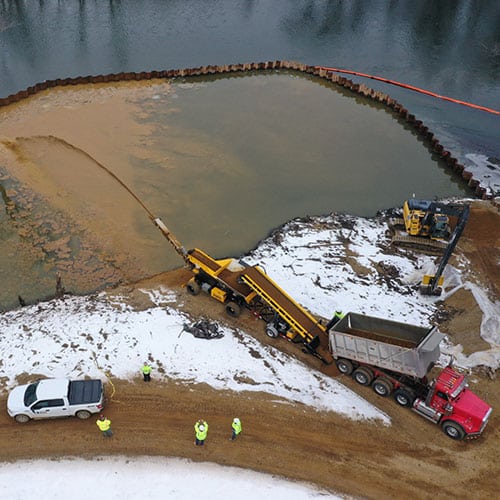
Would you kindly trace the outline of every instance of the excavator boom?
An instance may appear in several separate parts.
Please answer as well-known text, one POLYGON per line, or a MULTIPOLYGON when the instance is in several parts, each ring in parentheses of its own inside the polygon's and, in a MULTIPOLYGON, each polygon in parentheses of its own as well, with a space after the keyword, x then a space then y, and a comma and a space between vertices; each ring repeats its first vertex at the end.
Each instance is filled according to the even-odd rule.
POLYGON ((469 205, 462 205, 460 209, 458 222, 453 232, 443 255, 436 271, 435 275, 428 275, 424 276, 423 283, 420 288, 421 294, 430 295, 440 294, 439 284, 440 286, 443 272, 454 250, 458 243, 458 241, 464 230, 469 217, 470 209, 469 205))

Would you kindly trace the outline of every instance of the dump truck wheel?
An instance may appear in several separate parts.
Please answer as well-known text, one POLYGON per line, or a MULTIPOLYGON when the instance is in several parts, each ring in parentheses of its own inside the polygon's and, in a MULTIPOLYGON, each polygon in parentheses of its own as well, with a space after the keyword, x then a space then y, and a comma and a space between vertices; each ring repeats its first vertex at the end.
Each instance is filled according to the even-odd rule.
POLYGON ((455 422, 447 420, 442 424, 442 428, 445 434, 452 439, 457 440, 462 440, 466 434, 464 430, 460 425, 455 422))
POLYGON ((373 382, 372 387, 375 393, 382 397, 386 397, 390 395, 393 389, 393 385, 390 381, 380 377, 373 382))
POLYGON ((351 375, 353 371, 354 368, 352 363, 348 360, 344 359, 339 359, 336 361, 336 365, 340 373, 344 374, 345 375, 351 375))
POLYGON ((356 369, 353 373, 353 377, 357 383, 364 386, 368 386, 370 385, 372 381, 374 376, 370 369, 369 369, 365 367, 361 367, 356 369))
POLYGON ((80 410, 75 414, 77 418, 82 419, 88 419, 91 415, 91 413, 89 411, 85 410, 80 410))
POLYGON ((14 416, 15 421, 19 423, 27 423, 30 419, 30 417, 26 415, 22 414, 19 414, 14 416))
POLYGON ((199 283, 194 279, 196 278, 191 278, 188 282, 186 286, 186 289, 188 293, 194 296, 199 294, 201 289, 201 287, 199 283))
POLYGON ((412 406, 415 399, 415 395, 411 392, 400 388, 395 391, 393 396, 396 402, 400 405, 406 407, 410 407, 412 406))
POLYGON ((230 301, 226 304, 225 308, 228 315, 232 317, 238 317, 241 313, 241 307, 235 302, 230 301))
POLYGON ((273 324, 269 323, 268 323, 265 330, 267 335, 272 338, 277 338, 279 334, 278 330, 277 330, 273 324))

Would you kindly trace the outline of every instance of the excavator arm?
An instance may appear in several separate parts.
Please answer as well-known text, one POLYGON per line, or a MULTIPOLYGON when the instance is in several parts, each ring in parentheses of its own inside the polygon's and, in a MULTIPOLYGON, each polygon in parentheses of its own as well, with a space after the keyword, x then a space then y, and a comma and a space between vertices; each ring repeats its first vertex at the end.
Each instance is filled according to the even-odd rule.
POLYGON ((439 287, 443 272, 457 244, 459 239, 463 232, 469 216, 470 210, 469 204, 460 206, 446 207, 448 211, 447 215, 458 215, 458 222, 451 236, 447 246, 434 275, 425 275, 421 286, 420 287, 420 292, 425 295, 440 295, 441 291, 439 287))

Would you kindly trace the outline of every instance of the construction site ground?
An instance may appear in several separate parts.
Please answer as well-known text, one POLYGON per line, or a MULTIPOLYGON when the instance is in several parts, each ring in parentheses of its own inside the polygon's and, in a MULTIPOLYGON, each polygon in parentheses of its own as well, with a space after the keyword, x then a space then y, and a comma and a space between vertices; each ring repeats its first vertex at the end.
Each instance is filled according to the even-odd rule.
MULTIPOLYGON (((261 393, 239 393, 216 391, 205 385, 187 385, 174 382, 160 383, 154 379, 147 385, 139 376, 134 380, 112 380, 115 391, 106 408, 106 414, 113 422, 114 438, 106 439, 100 435, 93 418, 87 421, 75 419, 31 422, 25 425, 14 424, 5 411, 0 412, 0 460, 11 461, 28 458, 77 456, 86 458, 110 455, 137 456, 174 456, 255 470, 311 483, 336 492, 362 498, 458 498, 479 499, 494 498, 498 495, 500 471, 498 452, 500 445, 500 382, 495 372, 479 369, 470 374, 471 388, 495 408, 482 438, 469 442, 455 442, 444 435, 437 426, 388 399, 380 398, 372 391, 337 373, 333 366, 324 367, 319 360, 301 352, 299 347, 282 339, 272 340, 265 335, 263 323, 246 312, 237 320, 225 316, 223 306, 204 294, 194 297, 184 294, 182 289, 191 274, 181 268, 120 289, 136 307, 141 307, 142 294, 137 291, 139 287, 163 284, 182 294, 180 309, 221 322, 235 324, 264 343, 268 343, 335 377, 390 416, 392 424, 388 426, 368 421, 353 421, 332 412, 319 412, 307 406, 278 401, 276 397, 261 393), (193 423, 199 418, 206 418, 211 426, 205 447, 194 447, 193 423), (234 442, 229 441, 231 418, 238 415, 243 423, 243 434, 234 442)), ((459 247, 471 261, 473 270, 489 288, 491 298, 498 300, 500 231, 500 215, 492 204, 476 204, 459 247)), ((443 307, 447 331, 458 332, 454 342, 463 344, 465 353, 490 347, 479 338, 480 311, 469 291, 461 290, 447 300, 443 307)), ((112 392, 112 386, 107 384, 108 397, 112 392)), ((5 409, 6 396, 0 401, 5 409)))

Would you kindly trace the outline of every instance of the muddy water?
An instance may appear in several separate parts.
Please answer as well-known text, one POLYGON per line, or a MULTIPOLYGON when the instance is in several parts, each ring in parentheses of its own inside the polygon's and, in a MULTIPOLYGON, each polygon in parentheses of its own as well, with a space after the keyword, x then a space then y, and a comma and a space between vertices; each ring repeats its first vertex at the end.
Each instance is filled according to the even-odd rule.
POLYGON ((4 202, 0 216, 0 309, 17 306, 19 294, 27 303, 53 294, 57 272, 67 292, 86 293, 120 281, 134 280, 183 264, 151 222, 146 212, 116 181, 98 166, 98 161, 119 176, 155 214, 163 220, 187 248, 196 246, 217 257, 241 254, 253 247, 273 228, 294 217, 338 211, 370 216, 380 209, 398 205, 413 192, 422 197, 461 195, 465 192, 416 137, 384 109, 368 101, 342 93, 327 84, 301 76, 271 73, 249 76, 194 79, 173 82, 157 81, 53 90, 0 111, 0 193, 4 202))

